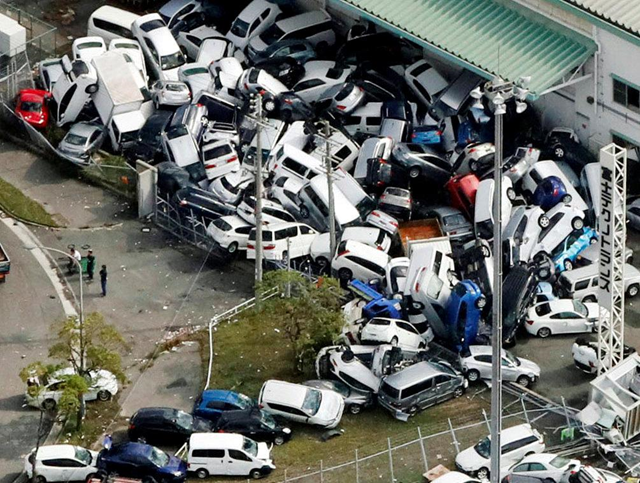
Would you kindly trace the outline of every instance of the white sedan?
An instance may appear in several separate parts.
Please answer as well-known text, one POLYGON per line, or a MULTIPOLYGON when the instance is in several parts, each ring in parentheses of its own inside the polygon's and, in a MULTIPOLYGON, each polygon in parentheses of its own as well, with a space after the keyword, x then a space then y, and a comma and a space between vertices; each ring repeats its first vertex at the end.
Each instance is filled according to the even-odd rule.
POLYGON ((180 81, 185 83, 189 88, 194 98, 200 91, 208 90, 213 79, 208 66, 196 63, 188 63, 179 68, 178 73, 178 77, 180 81))
POLYGON ((583 303, 577 300, 567 299, 559 299, 551 301, 540 303, 529 309, 525 326, 529 333, 543 338, 551 335, 559 334, 582 333, 592 332, 596 329, 599 315, 599 307, 597 303, 583 303))
POLYGON ((414 327, 410 323, 401 320, 386 318, 374 318, 363 327, 360 336, 361 343, 386 343, 406 349, 411 350, 422 349, 426 347, 426 342, 414 327))
POLYGON ((528 455, 510 468, 509 467, 505 482, 510 483, 512 475, 524 476, 538 478, 545 481, 550 480, 556 483, 565 483, 568 479, 570 473, 578 470, 582 463, 576 459, 571 459, 554 454, 546 453, 528 455))
POLYGON ((33 475, 33 461, 35 457, 35 470, 38 477, 35 481, 52 482, 88 481, 90 476, 94 476, 97 472, 96 464, 98 453, 81 447, 65 444, 51 445, 41 446, 36 453, 35 448, 25 458, 24 469, 27 476, 30 480, 33 475))

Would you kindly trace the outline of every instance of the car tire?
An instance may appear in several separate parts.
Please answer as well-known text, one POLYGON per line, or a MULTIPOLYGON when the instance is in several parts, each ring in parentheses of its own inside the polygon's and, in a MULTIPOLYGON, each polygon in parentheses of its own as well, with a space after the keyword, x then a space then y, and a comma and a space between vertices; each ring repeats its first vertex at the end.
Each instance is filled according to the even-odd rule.
POLYGON ((426 349, 427 345, 428 344, 424 341, 420 343, 419 342, 418 349, 422 350, 426 349))
POLYGON ((338 272, 338 276, 341 280, 345 281, 349 281, 353 278, 353 274, 351 270, 347 268, 341 268, 338 272))
POLYGON ((489 479, 490 473, 488 468, 483 467, 476 471, 476 477, 481 480, 489 479))
POLYGON ((415 405, 409 408, 407 412, 408 412, 409 416, 413 416, 419 412, 419 406, 415 405))
POLYGON ((285 442, 285 441, 284 437, 280 436, 276 436, 278 437, 275 437, 273 442, 276 446, 280 446, 284 444, 285 442))
POLYGON ((489 258, 491 254, 490 250, 487 246, 481 245, 480 249, 481 255, 485 258, 489 258))
POLYGON ((419 167, 412 167, 409 171, 409 176, 411 179, 415 179, 419 177, 421 173, 421 171, 419 167))
POLYGON ((571 225, 574 230, 578 230, 583 228, 584 226, 584 221, 582 218, 576 217, 572 220, 571 225))
POLYGON ((592 295, 586 297, 581 301, 584 303, 596 303, 597 301, 596 297, 592 295))
POLYGON ((472 369, 468 371, 466 375, 467 379, 470 383, 474 383, 480 380, 480 374, 478 370, 472 369))
POLYGON ((267 99, 264 103, 263 105, 264 109, 267 113, 271 113, 275 111, 277 106, 275 100, 271 99, 267 99))
POLYGON ((539 226, 544 229, 548 227, 550 223, 550 220, 548 216, 544 214, 539 217, 538 222, 539 226))
POLYGON ((563 159, 565 156, 565 148, 561 144, 557 144, 552 148, 554 159, 559 160, 563 159))
POLYGON ((45 477, 41 475, 37 475, 39 476, 36 476, 35 481, 37 483, 47 483, 47 481, 45 477))
POLYGON ((476 300, 475 304, 476 308, 481 309, 482 309, 486 306, 487 300, 485 296, 483 295, 476 300))
POLYGON ((516 383, 523 387, 527 388, 531 385, 532 381, 529 377, 525 375, 522 375, 517 378, 516 383))
POLYGON ((250 473, 250 477, 253 479, 259 479, 263 477, 263 475, 260 469, 252 469, 250 473))
POLYGON ((200 479, 204 479, 208 477, 209 476, 209 472, 205 469, 203 468, 201 468, 195 471, 195 476, 200 479))
POLYGON ((316 258, 316 264, 323 270, 324 270, 329 266, 329 262, 327 258, 321 256, 316 258))
POLYGON ((465 390, 464 386, 459 386, 454 390, 453 395, 454 398, 458 398, 462 396, 464 394, 465 390))
POLYGON ((146 444, 147 442, 146 438, 143 436, 139 436, 135 438, 135 441, 142 444, 146 444))
POLYGON ((551 334, 551 330, 547 327, 543 327, 539 329, 537 333, 537 336, 541 338, 546 338, 550 336, 551 334))
POLYGON ((300 209, 300 216, 303 218, 309 218, 309 211, 307 207, 305 206, 301 206, 300 209))
POLYGON ((234 254, 237 252, 238 248, 238 243, 236 242, 232 242, 227 248, 228 253, 230 254, 234 254))
POLYGON ((477 160, 473 160, 469 162, 469 168, 472 173, 477 173, 478 171, 479 166, 477 160))
POLYGON ((633 298, 637 296, 639 291, 640 291, 640 286, 637 284, 632 284, 627 290, 627 296, 628 294, 629 298, 633 298))
MULTIPOLYGON (((592 237, 589 242, 590 245, 595 244, 597 241, 597 237, 592 237)), ((627 261, 627 263, 632 263, 629 261, 627 261)))
POLYGON ((48 398, 50 399, 45 399, 42 404, 43 409, 51 411, 56 409, 57 403, 54 399, 48 398))
POLYGON ((569 194, 567 194, 563 196, 561 200, 564 204, 568 204, 571 203, 572 199, 572 196, 569 194))
POLYGON ((390 343, 392 346, 397 347, 399 342, 397 337, 395 336, 391 339, 390 343))
POLYGON ((103 401, 108 401, 110 400, 112 396, 110 392, 106 390, 102 390, 98 392, 97 395, 98 400, 103 401))
POLYGON ((348 407, 348 409, 349 413, 354 415, 359 414, 362 410, 362 406, 358 404, 353 404, 348 407))
POLYGON ((567 271, 569 271, 573 269, 573 263, 570 259, 566 259, 563 263, 564 269, 567 271))
POLYGON ((508 188, 506 194, 507 194, 507 198, 511 201, 514 201, 516 198, 516 193, 514 189, 512 188, 508 188))

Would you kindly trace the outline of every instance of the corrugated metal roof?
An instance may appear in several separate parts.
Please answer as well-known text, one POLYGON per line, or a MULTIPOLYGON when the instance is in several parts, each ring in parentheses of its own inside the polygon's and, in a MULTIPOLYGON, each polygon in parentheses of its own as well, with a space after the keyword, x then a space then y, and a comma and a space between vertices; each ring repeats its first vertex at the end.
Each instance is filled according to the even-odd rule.
POLYGON ((520 7, 508 7, 494 0, 332 0, 355 9, 362 15, 428 47, 444 51, 472 69, 489 77, 499 73, 504 79, 515 80, 522 76, 532 76, 530 88, 535 95, 542 92, 589 57, 596 49, 595 43, 588 39, 554 23, 531 11, 520 7))
POLYGON ((640 34, 640 0, 562 0, 566 3, 577 7, 600 17, 618 26, 628 30, 636 34, 640 34))

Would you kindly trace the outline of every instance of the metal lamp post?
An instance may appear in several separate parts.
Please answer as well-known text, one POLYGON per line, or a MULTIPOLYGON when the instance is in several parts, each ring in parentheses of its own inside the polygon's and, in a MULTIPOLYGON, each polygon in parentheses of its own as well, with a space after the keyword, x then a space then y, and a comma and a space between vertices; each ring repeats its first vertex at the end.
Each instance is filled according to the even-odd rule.
POLYGON ((507 82, 498 76, 486 83, 483 90, 479 87, 472 91, 471 96, 476 99, 475 107, 484 109, 483 96, 487 99, 494 113, 495 129, 494 137, 495 153, 494 165, 493 230, 493 259, 494 265, 492 311, 492 369, 491 392, 491 453, 490 478, 492 483, 500 483, 500 464, 501 448, 500 439, 502 424, 502 372, 501 368, 502 344, 503 335, 502 330, 502 177, 503 151, 503 116, 506 112, 506 102, 516 99, 516 113, 522 113, 528 107, 524 101, 529 93, 526 87, 531 79, 522 77, 516 82, 507 82))

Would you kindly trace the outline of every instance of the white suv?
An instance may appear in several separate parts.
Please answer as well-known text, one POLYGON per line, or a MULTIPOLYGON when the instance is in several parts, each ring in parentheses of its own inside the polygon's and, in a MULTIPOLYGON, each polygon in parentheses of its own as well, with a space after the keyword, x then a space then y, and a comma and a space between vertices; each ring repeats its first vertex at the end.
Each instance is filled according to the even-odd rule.
MULTIPOLYGON (((288 258, 293 259, 309 255, 310 247, 317 234, 317 232, 307 225, 300 223, 274 223, 264 227, 262 231, 263 249, 263 256, 265 260, 282 261, 286 261, 288 258)), ((249 236, 249 242, 247 246, 247 259, 255 259, 256 252, 255 248, 256 232, 254 227, 249 236)))
POLYGON ((263 385, 259 395, 258 402, 261 408, 273 414, 292 421, 319 426, 329 429, 334 428, 339 424, 344 410, 345 404, 342 396, 333 391, 317 389, 298 384, 275 380, 268 380, 263 385))
POLYGON ((221 248, 226 249, 230 254, 234 254, 239 250, 246 250, 250 232, 254 228, 237 215, 229 215, 213 220, 207 228, 207 233, 215 242, 219 244, 221 248))
POLYGON ((178 69, 187 62, 178 44, 159 14, 152 13, 141 17, 135 20, 131 26, 131 30, 133 34, 139 42, 151 69, 157 79, 178 81, 178 69))

